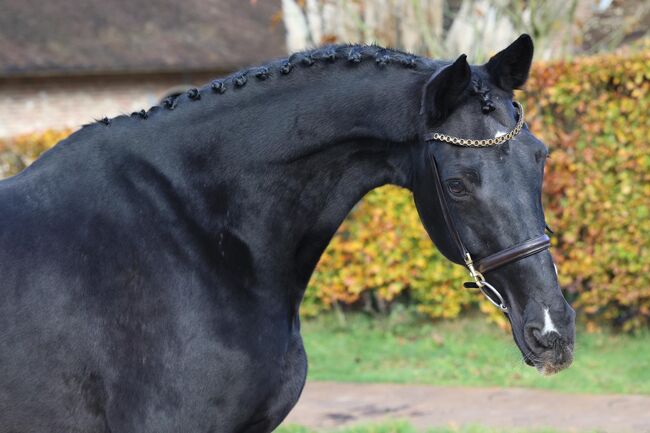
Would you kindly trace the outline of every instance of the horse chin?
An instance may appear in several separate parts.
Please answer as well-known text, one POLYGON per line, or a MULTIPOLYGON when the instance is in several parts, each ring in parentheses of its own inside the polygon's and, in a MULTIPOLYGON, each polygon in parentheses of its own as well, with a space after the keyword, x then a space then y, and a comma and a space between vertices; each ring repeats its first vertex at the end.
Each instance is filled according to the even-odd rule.
POLYGON ((562 362, 555 362, 556 357, 552 351, 545 352, 539 355, 533 355, 528 347, 524 344, 520 344, 519 339, 515 337, 515 341, 519 347, 525 364, 535 368, 540 375, 545 376, 551 376, 571 366, 573 359, 573 352, 572 348, 565 348, 565 354, 562 362))
POLYGON ((572 364, 573 358, 573 353, 572 348, 559 349, 563 351, 563 356, 559 357, 550 350, 537 355, 533 355, 530 350, 524 345, 524 350, 521 346, 519 347, 523 357, 523 362, 529 366, 534 368, 543 376, 551 376, 567 368, 572 364), (559 363, 557 359, 561 359, 559 363))
POLYGON ((536 368, 539 373, 543 376, 551 376, 565 369, 570 367, 573 362, 573 349, 568 347, 562 349, 558 349, 563 351, 563 355, 559 357, 550 350, 541 354, 530 360, 526 360, 527 364, 536 368), (557 362, 558 358, 562 360, 557 362))
POLYGON ((544 364, 536 364, 535 367, 539 373, 543 376, 550 376, 555 374, 569 367, 570 363, 562 365, 544 364))

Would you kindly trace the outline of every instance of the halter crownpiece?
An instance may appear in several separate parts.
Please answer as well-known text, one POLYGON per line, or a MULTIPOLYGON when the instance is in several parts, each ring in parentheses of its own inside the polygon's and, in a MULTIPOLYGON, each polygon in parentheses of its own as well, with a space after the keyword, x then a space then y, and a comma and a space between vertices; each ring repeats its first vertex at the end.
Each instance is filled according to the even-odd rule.
POLYGON ((484 139, 473 139, 461 138, 436 132, 431 132, 424 135, 424 141, 440 141, 463 147, 489 147, 503 143, 512 139, 520 133, 524 125, 524 110, 520 103, 513 101, 513 105, 518 113, 517 123, 514 128, 507 133, 494 138, 484 139))

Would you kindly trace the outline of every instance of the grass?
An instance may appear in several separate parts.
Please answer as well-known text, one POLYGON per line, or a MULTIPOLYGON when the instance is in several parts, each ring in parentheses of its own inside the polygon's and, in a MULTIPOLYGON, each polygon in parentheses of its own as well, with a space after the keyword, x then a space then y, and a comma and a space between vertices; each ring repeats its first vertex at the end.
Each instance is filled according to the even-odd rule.
MULTIPOLYGON (((422 433, 417 431, 414 427, 406 422, 399 421, 377 424, 363 425, 340 429, 332 430, 326 433, 422 433)), ((450 428, 439 427, 427 429, 424 433, 559 433, 558 431, 547 429, 523 430, 509 430, 489 428, 480 426, 469 426, 471 427, 450 428)), ((316 432, 301 426, 291 425, 286 426, 281 426, 273 433, 314 433, 316 432)))
POLYGON ((334 315, 325 315, 303 322, 303 336, 309 360, 309 380, 357 382, 383 382, 482 387, 490 386, 543 388, 567 392, 594 393, 650 394, 650 331, 634 335, 618 335, 607 332, 594 333, 578 332, 574 363, 569 369, 549 377, 543 377, 522 362, 520 354, 511 337, 481 317, 467 318, 437 323, 432 323, 407 313, 384 317, 372 318, 362 313, 346 314, 344 326, 334 315))

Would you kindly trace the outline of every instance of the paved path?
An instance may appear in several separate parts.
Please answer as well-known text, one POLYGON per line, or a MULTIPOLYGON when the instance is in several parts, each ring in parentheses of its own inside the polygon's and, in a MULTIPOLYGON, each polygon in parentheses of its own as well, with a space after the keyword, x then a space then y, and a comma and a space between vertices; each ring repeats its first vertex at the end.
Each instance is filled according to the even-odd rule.
POLYGON ((415 426, 422 429, 434 426, 456 426, 476 424, 499 428, 552 428, 567 432, 650 433, 650 396, 566 394, 548 391, 512 388, 462 388, 387 384, 357 384, 318 382, 309 382, 306 387, 300 400, 285 422, 304 425, 319 430, 326 430, 358 423, 376 422, 389 418, 407 419, 415 426))

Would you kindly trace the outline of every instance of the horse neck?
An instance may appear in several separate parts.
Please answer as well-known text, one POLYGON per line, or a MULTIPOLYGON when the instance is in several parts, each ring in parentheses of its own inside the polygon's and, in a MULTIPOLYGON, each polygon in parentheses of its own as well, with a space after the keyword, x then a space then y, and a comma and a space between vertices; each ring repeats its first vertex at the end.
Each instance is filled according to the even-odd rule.
POLYGON ((389 183, 408 186, 410 147, 418 132, 420 90, 428 74, 395 66, 382 69, 371 63, 354 67, 333 64, 299 68, 288 77, 273 77, 278 82, 250 82, 251 88, 232 91, 229 99, 222 99, 228 110, 215 106, 213 115, 205 116, 206 126, 192 129, 206 131, 206 145, 200 153, 211 156, 217 167, 205 166, 210 174, 192 173, 190 177, 203 181, 211 177, 217 190, 206 188, 205 203, 216 200, 223 202, 209 205, 205 209, 217 209, 223 214, 215 216, 229 233, 242 241, 252 253, 256 271, 267 274, 288 271, 286 277, 302 286, 306 284, 320 256, 338 227, 357 201, 374 188, 389 183), (219 137, 214 143, 208 137, 219 137))
POLYGON ((245 284, 267 281, 278 282, 277 273, 282 273, 281 284, 304 288, 320 256, 350 209, 371 189, 389 183, 408 186, 410 171, 410 148, 418 133, 420 92, 429 72, 395 65, 379 67, 371 60, 363 65, 319 64, 309 67, 298 67, 288 77, 276 74, 264 82, 250 78, 246 86, 218 94, 202 88, 204 94, 198 102, 182 95, 174 111, 158 110, 146 119, 115 118, 110 128, 122 139, 112 149, 128 145, 120 169, 121 177, 132 176, 136 185, 143 172, 150 173, 174 191, 174 199, 184 202, 184 217, 192 222, 187 224, 202 242, 214 244, 207 251, 217 251, 221 256, 234 258, 229 267, 239 266, 239 273, 255 274, 259 278, 247 279, 245 284), (138 130, 127 134, 129 125, 137 123, 138 130), (126 122, 127 132, 119 132, 126 122), (138 138, 125 140, 128 135, 138 138))
POLYGON ((340 77, 322 77, 322 82, 310 85, 303 93, 268 108, 278 113, 278 120, 267 123, 271 130, 261 135, 270 139, 264 147, 264 159, 256 166, 260 169, 250 180, 253 190, 249 194, 261 205, 250 224, 257 232, 257 239, 263 238, 260 247, 269 252, 262 262, 267 265, 269 274, 280 269, 291 269, 284 284, 295 284, 299 291, 305 287, 322 253, 345 217, 356 203, 369 191, 384 184, 409 185, 411 145, 417 134, 420 89, 424 78, 410 71, 384 72, 369 64, 371 70, 347 72, 343 83, 340 77))
POLYGON ((387 183, 408 186, 410 171, 410 147, 418 132, 420 92, 425 75, 404 69, 386 72, 371 64, 364 67, 335 74, 329 71, 302 70, 295 76, 296 81, 312 79, 306 85, 294 84, 285 97, 265 98, 268 103, 259 107, 253 118, 258 120, 253 135, 257 141, 248 145, 254 150, 245 164, 247 172, 240 175, 238 186, 246 191, 237 206, 256 210, 242 217, 241 235, 255 235, 246 242, 256 251, 264 252, 258 263, 267 268, 262 271, 274 274, 279 269, 288 270, 286 284, 295 284, 300 288, 305 286, 319 258, 339 226, 351 209, 368 191, 387 183))

